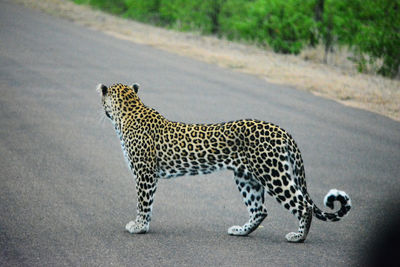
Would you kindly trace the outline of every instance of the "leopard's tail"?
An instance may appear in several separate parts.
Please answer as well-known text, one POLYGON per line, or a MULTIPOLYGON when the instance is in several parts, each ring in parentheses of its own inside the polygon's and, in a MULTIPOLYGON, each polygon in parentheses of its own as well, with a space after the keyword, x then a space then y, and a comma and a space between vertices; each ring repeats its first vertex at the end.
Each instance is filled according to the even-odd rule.
POLYGON ((314 204, 313 207, 313 212, 316 218, 317 218, 324 221, 338 221, 348 213, 351 208, 351 201, 349 197, 344 191, 340 191, 336 189, 331 189, 325 197, 324 200, 324 205, 329 208, 334 209, 334 202, 338 200, 341 204, 340 208, 337 212, 333 213, 328 213, 321 210, 314 204))

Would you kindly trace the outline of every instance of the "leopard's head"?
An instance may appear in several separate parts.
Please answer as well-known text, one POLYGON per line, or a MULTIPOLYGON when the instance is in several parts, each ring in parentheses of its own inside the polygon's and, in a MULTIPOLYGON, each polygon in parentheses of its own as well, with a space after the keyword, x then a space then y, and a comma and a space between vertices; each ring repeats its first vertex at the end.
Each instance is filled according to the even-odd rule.
POLYGON ((132 109, 133 106, 140 102, 139 98, 137 95, 139 89, 139 85, 135 83, 131 86, 124 85, 120 84, 115 84, 109 87, 103 84, 99 84, 97 87, 97 91, 101 94, 101 101, 105 114, 113 123, 115 125, 119 124, 122 116, 124 116, 127 109, 132 109))

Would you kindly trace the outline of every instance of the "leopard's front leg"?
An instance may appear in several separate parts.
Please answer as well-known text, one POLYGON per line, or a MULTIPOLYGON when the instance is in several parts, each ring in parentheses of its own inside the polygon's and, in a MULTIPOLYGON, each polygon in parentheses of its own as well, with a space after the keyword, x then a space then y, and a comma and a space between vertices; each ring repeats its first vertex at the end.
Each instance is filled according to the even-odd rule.
POLYGON ((137 216, 135 220, 128 223, 125 228, 129 233, 134 234, 141 234, 146 233, 149 229, 149 224, 151 220, 153 202, 158 180, 156 176, 153 168, 142 168, 137 171, 136 180, 137 202, 137 216))

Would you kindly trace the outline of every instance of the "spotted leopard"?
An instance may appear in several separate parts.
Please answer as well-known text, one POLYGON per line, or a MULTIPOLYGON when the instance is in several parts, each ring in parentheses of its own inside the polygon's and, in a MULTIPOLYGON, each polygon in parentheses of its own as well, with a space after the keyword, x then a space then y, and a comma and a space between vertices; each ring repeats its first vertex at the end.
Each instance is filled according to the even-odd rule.
POLYGON ((335 201, 339 201, 342 205, 336 213, 329 213, 322 211, 314 204, 307 191, 303 161, 299 150, 291 135, 281 128, 271 123, 257 120, 240 120, 223 123, 209 124, 188 124, 169 121, 153 109, 144 105, 138 97, 139 86, 135 84, 131 86, 116 84, 108 87, 100 83, 97 88, 101 95, 105 114, 111 121, 120 139, 123 151, 136 182, 137 198, 137 218, 126 225, 126 230, 132 233, 145 233, 149 230, 154 196, 156 191, 158 179, 189 175, 205 174, 224 169, 233 170, 234 179, 249 213, 249 220, 243 225, 230 227, 227 232, 231 235, 247 235, 254 231, 267 216, 267 210, 264 204, 265 191, 299 219, 299 230, 285 235, 288 242, 304 242, 309 231, 313 215, 320 220, 329 221, 338 221, 349 212, 351 205, 350 197, 344 192, 334 189, 330 190, 323 201, 325 205, 333 210, 335 201))

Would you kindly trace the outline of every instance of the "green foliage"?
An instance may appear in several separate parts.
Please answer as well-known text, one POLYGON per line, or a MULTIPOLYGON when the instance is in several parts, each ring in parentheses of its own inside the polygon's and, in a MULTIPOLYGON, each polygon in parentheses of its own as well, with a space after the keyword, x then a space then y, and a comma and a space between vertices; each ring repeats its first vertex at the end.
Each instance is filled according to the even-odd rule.
POLYGON ((256 40, 259 42, 265 41, 277 52, 298 54, 304 45, 309 40, 311 33, 310 29, 314 27, 314 21, 306 8, 305 10, 303 3, 297 0, 278 1, 270 0, 260 0, 255 2, 254 6, 250 11, 249 17, 255 19, 254 29, 257 29, 256 34, 256 40))
POLYGON ((127 9, 124 14, 124 17, 130 18, 138 21, 147 22, 158 25, 162 25, 165 23, 161 21, 159 12, 161 0, 145 0, 147 1, 139 0, 123 0, 124 4, 126 5, 127 9))
POLYGON ((232 40, 245 40, 271 47, 275 52, 299 54, 305 46, 310 45, 314 46, 320 42, 324 44, 326 55, 336 45, 344 45, 352 47, 355 55, 354 59, 362 72, 368 62, 382 62, 379 73, 386 76, 393 77, 398 74, 400 63, 400 0, 190 0, 73 0, 80 4, 89 4, 97 8, 132 19, 183 31, 195 31, 205 34, 213 34, 226 37, 232 40))
POLYGON ((359 7, 367 4, 369 8, 361 8, 359 13, 355 14, 355 18, 361 22, 359 28, 359 30, 355 36, 354 41, 355 50, 359 56, 360 63, 366 62, 365 54, 369 55, 370 61, 375 61, 379 59, 383 61, 382 66, 379 68, 378 73, 390 77, 394 77, 398 74, 400 66, 400 1, 396 0, 358 0, 351 3, 355 7, 359 7))
POLYGON ((168 26, 176 29, 184 31, 188 31, 192 30, 199 31, 206 34, 211 32, 211 23, 207 13, 209 9, 209 4, 213 0, 197 1, 175 0, 164 0, 160 9, 160 14, 169 22, 168 26))
POLYGON ((100 9, 101 9, 114 14, 121 14, 125 12, 127 8, 123 0, 110 0, 112 1, 106 0, 73 0, 75 3, 80 4, 88 4, 100 9))
POLYGON ((307 4, 297 0, 289 0, 285 1, 269 0, 243 1, 238 0, 234 1, 231 0, 226 3, 221 13, 221 29, 226 36, 230 39, 241 39, 255 41, 260 44, 271 46, 276 52, 297 54, 309 42, 315 22, 312 18, 312 13, 307 4))

